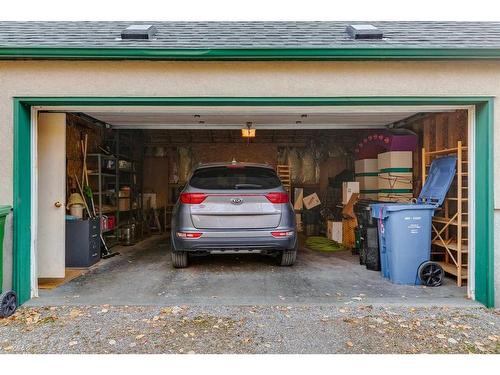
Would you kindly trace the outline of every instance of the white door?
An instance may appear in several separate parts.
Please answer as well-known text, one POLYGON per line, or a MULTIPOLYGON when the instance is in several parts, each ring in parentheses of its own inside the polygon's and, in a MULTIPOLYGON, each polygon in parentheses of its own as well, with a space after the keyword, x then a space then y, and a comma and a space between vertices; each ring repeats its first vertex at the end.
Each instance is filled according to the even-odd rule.
POLYGON ((65 225, 66 169, 66 115, 62 113, 40 113, 38 117, 37 136, 38 186, 37 260, 37 268, 38 278, 65 278, 65 225))

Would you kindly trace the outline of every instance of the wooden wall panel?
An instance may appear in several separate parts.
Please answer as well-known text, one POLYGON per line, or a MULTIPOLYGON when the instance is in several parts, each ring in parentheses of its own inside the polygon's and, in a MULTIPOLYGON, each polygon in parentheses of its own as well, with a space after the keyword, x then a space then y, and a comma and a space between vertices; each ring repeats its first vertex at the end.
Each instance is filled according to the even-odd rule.
POLYGON ((143 191, 147 193, 156 192, 156 199, 157 207, 164 207, 167 201, 167 195, 169 172, 169 165, 167 157, 144 157, 143 162, 143 191))
POLYGON ((414 196, 418 195, 421 189, 421 151, 422 147, 429 151, 453 147, 455 147, 459 139, 463 144, 467 144, 467 110, 458 110, 453 112, 433 113, 409 125, 408 128, 419 134, 419 141, 420 145, 417 151, 414 155, 414 196))
MULTIPOLYGON (((66 118, 67 123, 66 134, 66 144, 67 176, 73 178, 75 173, 80 181, 82 177, 83 156, 80 141, 84 139, 86 133, 88 138, 87 150, 87 154, 99 152, 99 146, 102 146, 105 130, 73 114, 68 113, 66 118)), ((68 194, 70 193, 68 188, 68 194)))
POLYGON ((267 163, 273 166, 275 166, 277 162, 278 150, 278 144, 266 144, 253 143, 245 144, 216 144, 206 143, 204 144, 192 144, 191 147, 194 159, 198 162, 204 163, 211 162, 230 162, 234 159, 240 162, 246 162, 267 163))

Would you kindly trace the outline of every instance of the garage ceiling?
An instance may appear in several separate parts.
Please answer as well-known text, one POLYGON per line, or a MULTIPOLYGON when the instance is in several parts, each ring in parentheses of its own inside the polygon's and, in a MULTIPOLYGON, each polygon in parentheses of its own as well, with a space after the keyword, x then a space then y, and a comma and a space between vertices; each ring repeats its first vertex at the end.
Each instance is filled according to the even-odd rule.
POLYGON ((85 112, 90 116, 108 124, 113 128, 121 129, 240 129, 250 123, 257 129, 342 129, 381 128, 414 115, 418 112, 411 111, 387 112, 359 112, 355 113, 337 112, 313 112, 305 110, 301 112, 287 112, 235 111, 199 110, 171 112, 167 111, 159 111, 97 112, 85 112))

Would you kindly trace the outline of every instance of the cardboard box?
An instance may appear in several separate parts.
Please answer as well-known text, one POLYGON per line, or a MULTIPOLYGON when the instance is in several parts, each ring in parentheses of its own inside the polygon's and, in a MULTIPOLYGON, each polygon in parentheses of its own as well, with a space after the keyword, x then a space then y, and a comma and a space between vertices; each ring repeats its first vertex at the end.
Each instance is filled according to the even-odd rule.
POLYGON ((306 209, 310 209, 315 207, 321 204, 321 202, 317 194, 315 193, 313 193, 303 198, 303 203, 306 209))
POLYGON ((356 174, 365 173, 378 172, 378 159, 361 159, 355 161, 355 172, 356 174))
POLYGON ((342 231, 343 229, 342 242, 343 246, 347 248, 354 248, 355 244, 355 237, 356 219, 346 219, 344 218, 342 222, 342 231))
POLYGON ((361 192, 359 198, 361 199, 374 200, 378 200, 378 193, 365 193, 361 192))
POLYGON ((393 151, 389 152, 378 154, 378 170, 382 172, 387 169, 400 168, 413 168, 413 162, 412 157, 413 153, 410 151, 393 151))
POLYGON ((406 189, 413 190, 413 174, 410 172, 402 172, 400 173, 380 173, 378 177, 378 190, 389 189, 406 189))
POLYGON ((126 197, 130 197, 130 192, 131 194, 130 188, 123 188, 119 190, 118 196, 121 198, 126 197))
POLYGON ((293 204, 294 210, 302 210, 303 208, 303 188, 294 188, 294 206, 293 204))
POLYGON ((337 222, 329 220, 327 222, 327 238, 338 243, 342 243, 342 238, 343 226, 342 222, 337 222))
POLYGON ((353 193, 359 193, 359 182, 343 182, 342 189, 342 204, 347 204, 353 193))
POLYGON ((371 176, 357 176, 355 181, 359 183, 359 188, 361 193, 365 190, 378 190, 378 173, 377 175, 371 176))
POLYGON ((126 211, 130 210, 130 198, 120 198, 119 201, 118 207, 119 211, 126 211))

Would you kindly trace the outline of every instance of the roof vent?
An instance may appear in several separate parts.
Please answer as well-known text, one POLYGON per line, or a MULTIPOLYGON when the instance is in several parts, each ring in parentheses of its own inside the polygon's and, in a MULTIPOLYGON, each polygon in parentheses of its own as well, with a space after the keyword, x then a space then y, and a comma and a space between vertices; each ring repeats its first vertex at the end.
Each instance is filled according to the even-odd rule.
POLYGON ((359 24, 355 25, 347 25, 346 32, 354 39, 383 39, 383 32, 376 27, 372 25, 368 24, 359 24))
POLYGON ((137 39, 144 40, 153 39, 157 31, 156 27, 152 25, 129 25, 126 29, 122 30, 121 35, 121 39, 137 39))

